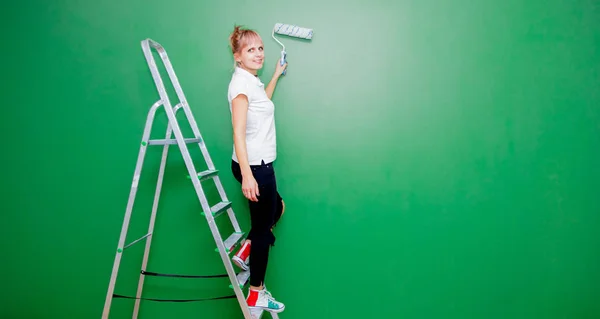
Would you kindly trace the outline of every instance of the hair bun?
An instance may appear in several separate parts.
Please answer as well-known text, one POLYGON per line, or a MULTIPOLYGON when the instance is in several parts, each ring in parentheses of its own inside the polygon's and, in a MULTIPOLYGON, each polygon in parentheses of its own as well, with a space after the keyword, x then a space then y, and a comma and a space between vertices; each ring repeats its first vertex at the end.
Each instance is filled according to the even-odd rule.
POLYGON ((238 43, 239 43, 242 32, 241 30, 241 26, 236 25, 235 24, 234 29, 230 36, 230 44, 232 51, 232 52, 236 52, 238 49, 238 43))
POLYGON ((243 27, 235 24, 234 29, 229 38, 230 42, 231 49, 234 54, 240 50, 251 41, 256 39, 260 39, 260 37, 256 31, 249 29, 243 27))

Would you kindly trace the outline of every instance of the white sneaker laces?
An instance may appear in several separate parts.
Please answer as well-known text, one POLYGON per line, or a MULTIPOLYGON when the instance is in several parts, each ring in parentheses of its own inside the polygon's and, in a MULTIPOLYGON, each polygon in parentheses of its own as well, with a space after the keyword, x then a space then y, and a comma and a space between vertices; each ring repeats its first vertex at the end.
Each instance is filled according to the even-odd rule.
POLYGON ((276 301, 273 297, 271 293, 266 288, 266 286, 263 286, 263 289, 264 293, 268 299, 270 299, 274 301, 276 301))

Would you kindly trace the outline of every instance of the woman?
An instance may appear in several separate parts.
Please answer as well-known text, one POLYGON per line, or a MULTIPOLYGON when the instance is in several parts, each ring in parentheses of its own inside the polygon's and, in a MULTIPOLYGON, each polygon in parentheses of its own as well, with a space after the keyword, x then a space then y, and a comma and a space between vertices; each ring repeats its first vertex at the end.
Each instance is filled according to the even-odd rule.
POLYGON ((280 312, 284 310, 284 304, 275 300, 264 284, 270 247, 276 242, 272 229, 283 213, 284 203, 278 192, 273 165, 276 155, 276 133, 274 119, 274 105, 271 99, 278 79, 287 66, 277 63, 275 73, 266 88, 256 74, 263 67, 264 57, 264 49, 261 37, 254 31, 236 26, 229 39, 235 63, 235 69, 228 88, 228 98, 232 119, 234 142, 232 161, 232 171, 236 179, 241 183, 244 196, 248 199, 251 218, 251 227, 247 239, 233 258, 234 263, 246 271, 251 266, 249 293, 246 300, 250 309, 262 309, 273 312, 280 312))

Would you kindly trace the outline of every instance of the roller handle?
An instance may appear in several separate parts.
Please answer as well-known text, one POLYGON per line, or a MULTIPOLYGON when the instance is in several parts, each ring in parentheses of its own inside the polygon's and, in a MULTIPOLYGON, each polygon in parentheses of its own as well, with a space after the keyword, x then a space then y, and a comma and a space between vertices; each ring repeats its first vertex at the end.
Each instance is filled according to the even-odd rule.
MULTIPOLYGON (((285 51, 281 51, 281 55, 280 64, 281 65, 283 66, 286 62, 286 53, 285 51)), ((284 71, 283 69, 282 75, 285 75, 287 70, 286 68, 284 71)))

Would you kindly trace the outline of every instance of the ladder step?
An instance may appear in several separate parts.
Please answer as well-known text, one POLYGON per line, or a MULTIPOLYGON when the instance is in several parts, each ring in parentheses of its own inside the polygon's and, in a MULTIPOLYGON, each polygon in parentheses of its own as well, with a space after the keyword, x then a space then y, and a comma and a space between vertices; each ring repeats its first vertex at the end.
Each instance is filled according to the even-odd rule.
MULTIPOLYGON (((236 277, 240 288, 243 288, 246 284, 247 283, 250 276, 250 270, 246 270, 248 271, 243 271, 238 274, 237 275, 236 277)), ((233 288, 233 286, 229 284, 229 288, 233 288)))
MULTIPOLYGON (((231 207, 232 203, 228 201, 226 202, 221 202, 211 207, 211 213, 213 217, 217 217, 231 207)), ((204 212, 202 212, 202 215, 204 215, 204 212)))
POLYGON ((197 174, 198 178, 199 176, 200 181, 207 180, 205 179, 211 178, 218 175, 218 170, 209 170, 211 169, 204 171, 197 174))
POLYGON ((244 232, 234 232, 224 241, 224 245, 227 251, 227 253, 230 253, 235 245, 241 240, 244 234, 244 232))
POLYGON ((263 318, 264 313, 267 312, 271 315, 270 319, 279 319, 278 314, 274 312, 269 312, 265 310, 258 308, 251 308, 250 311, 252 318, 253 319, 265 319, 267 318, 263 318))
MULTIPOLYGON (((156 139, 152 140, 149 140, 148 144, 151 145, 165 145, 169 144, 170 145, 177 144, 177 140, 175 139, 156 139)), ((186 144, 193 143, 200 143, 202 139, 198 138, 185 138, 184 140, 186 144)))

